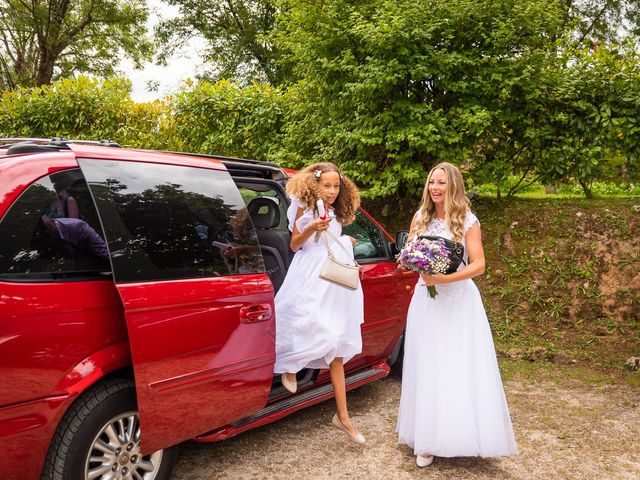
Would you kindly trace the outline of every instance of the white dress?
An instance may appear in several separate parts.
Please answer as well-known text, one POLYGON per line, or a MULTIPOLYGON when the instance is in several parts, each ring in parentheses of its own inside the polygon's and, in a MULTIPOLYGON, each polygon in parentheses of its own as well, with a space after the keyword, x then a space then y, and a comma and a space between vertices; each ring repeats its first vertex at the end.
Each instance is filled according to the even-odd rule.
MULTIPOLYGON (((342 357, 344 363, 363 350, 360 327, 364 317, 363 294, 361 287, 353 291, 319 278, 319 274, 328 252, 321 238, 316 242, 314 233, 295 254, 284 281, 275 298, 276 326, 276 358, 274 373, 296 372, 304 368, 325 369, 337 357, 342 357)), ((326 236, 333 253, 337 258, 344 262, 353 260, 353 246, 348 236, 341 236, 342 226, 335 217, 330 223, 329 229, 345 248, 346 252, 336 244, 330 236, 326 236)), ((300 232, 314 220, 314 212, 307 208, 295 224, 300 232)), ((293 198, 287 213, 290 229, 300 204, 297 199, 293 198)))
MULTIPOLYGON (((471 279, 436 286, 437 296, 433 299, 429 297, 423 281, 419 278, 410 305, 407 319, 401 396, 397 426, 399 442, 413 448, 414 454, 427 453, 442 457, 474 456, 495 457, 517 454, 517 447, 499 371, 490 328, 479 291, 471 279)), ((435 235, 454 239, 443 220, 433 219, 422 234, 435 235)), ((478 220, 470 211, 464 225, 464 233, 478 220)))

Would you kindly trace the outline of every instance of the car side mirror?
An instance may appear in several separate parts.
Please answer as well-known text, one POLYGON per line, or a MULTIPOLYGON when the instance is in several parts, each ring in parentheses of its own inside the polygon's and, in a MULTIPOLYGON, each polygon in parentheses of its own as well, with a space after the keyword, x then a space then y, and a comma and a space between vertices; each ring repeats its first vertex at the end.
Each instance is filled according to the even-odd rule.
POLYGON ((399 251, 404 247, 408 240, 409 236, 409 232, 407 231, 399 231, 396 235, 396 244, 399 251))
POLYGON ((400 252, 407 242, 409 235, 409 231, 399 231, 396 235, 395 243, 391 244, 392 252, 394 256, 400 253, 400 252))

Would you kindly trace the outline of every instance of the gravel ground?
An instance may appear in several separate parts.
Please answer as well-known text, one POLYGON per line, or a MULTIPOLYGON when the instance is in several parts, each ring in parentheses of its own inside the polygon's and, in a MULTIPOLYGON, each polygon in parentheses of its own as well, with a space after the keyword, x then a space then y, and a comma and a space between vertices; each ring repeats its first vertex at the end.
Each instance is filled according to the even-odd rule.
POLYGON ((619 385, 597 385, 561 377, 540 375, 535 378, 519 378, 516 374, 505 386, 520 452, 517 456, 499 459, 459 458, 449 459, 437 458, 432 466, 422 469, 416 468, 411 450, 405 446, 398 445, 395 430, 401 380, 393 375, 350 392, 348 400, 354 423, 367 438, 366 446, 361 447, 349 442, 346 436, 330 424, 334 409, 333 401, 328 401, 292 415, 273 424, 249 431, 226 441, 210 444, 185 443, 182 447, 173 478, 177 480, 234 479, 403 479, 420 478, 443 479, 640 479, 640 393, 619 385))

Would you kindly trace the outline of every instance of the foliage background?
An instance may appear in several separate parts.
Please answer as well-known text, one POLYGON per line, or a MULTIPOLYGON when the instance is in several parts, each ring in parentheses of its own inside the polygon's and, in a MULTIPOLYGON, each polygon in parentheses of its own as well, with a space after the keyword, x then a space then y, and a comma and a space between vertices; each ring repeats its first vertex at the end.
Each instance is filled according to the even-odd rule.
POLYGON ((154 102, 137 104, 130 99, 130 85, 125 79, 76 76, 31 89, 29 85, 3 91, 0 106, 0 133, 9 136, 66 137, 91 139, 110 138, 126 146, 198 152, 261 159, 296 168, 314 161, 333 160, 363 188, 364 197, 395 202, 420 196, 427 171, 438 161, 452 161, 465 170, 469 188, 489 185, 498 198, 525 191, 533 184, 554 188, 576 184, 588 198, 593 195, 595 182, 616 182, 620 191, 632 192, 640 179, 639 157, 640 63, 635 32, 637 8, 625 1, 490 0, 434 1, 385 0, 267 1, 234 0, 223 5, 171 0, 185 15, 158 28, 158 38, 165 53, 195 30, 211 39, 211 59, 220 67, 211 78, 232 77, 211 82, 203 80, 187 84, 174 95, 154 102), (602 20, 621 22, 625 17, 630 29, 625 36, 602 20), (208 19, 205 25, 187 12, 200 12, 208 19))

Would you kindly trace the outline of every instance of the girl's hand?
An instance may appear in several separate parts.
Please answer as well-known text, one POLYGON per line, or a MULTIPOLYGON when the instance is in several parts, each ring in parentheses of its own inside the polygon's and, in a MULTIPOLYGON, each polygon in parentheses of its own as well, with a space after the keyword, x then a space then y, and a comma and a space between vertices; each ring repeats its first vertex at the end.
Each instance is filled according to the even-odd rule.
POLYGON ((309 228, 313 231, 318 232, 326 231, 328 228, 331 220, 327 218, 323 220, 319 218, 317 218, 310 224, 308 228, 309 228))
POLYGON ((440 284, 445 283, 445 278, 446 276, 442 274, 434 274, 432 275, 421 273, 420 276, 427 286, 432 286, 440 284))

